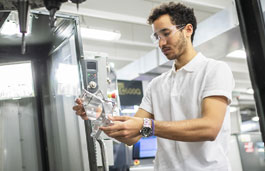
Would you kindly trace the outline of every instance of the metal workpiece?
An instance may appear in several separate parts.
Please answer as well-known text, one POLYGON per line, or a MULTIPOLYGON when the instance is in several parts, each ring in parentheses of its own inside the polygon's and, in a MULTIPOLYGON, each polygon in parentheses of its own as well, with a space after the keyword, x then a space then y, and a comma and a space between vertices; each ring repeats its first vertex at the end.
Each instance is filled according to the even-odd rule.
MULTIPOLYGON (((105 116, 103 117, 101 117, 100 120, 101 124, 99 125, 103 126, 107 126, 111 124, 110 120, 105 116)), ((93 136, 98 140, 101 139, 100 135, 102 132, 102 130, 98 129, 94 134, 93 136)))
POLYGON ((105 99, 100 90, 99 90, 94 94, 84 89, 83 88, 83 92, 81 96, 79 97, 81 98, 83 102, 83 106, 87 116, 89 120, 91 120, 92 131, 90 135, 87 136, 91 136, 96 139, 101 139, 100 135, 102 131, 99 128, 102 126, 107 126, 111 124, 112 123, 108 118, 108 114, 112 115, 115 110, 116 104, 113 102, 105 99))

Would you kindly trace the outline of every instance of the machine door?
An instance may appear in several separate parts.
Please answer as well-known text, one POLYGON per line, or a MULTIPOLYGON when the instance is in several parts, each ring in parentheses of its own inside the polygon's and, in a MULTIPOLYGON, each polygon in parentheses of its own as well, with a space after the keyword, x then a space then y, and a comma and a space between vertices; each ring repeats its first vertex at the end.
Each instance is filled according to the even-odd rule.
POLYGON ((75 99, 80 95, 81 83, 78 61, 82 52, 77 30, 77 18, 57 17, 57 25, 56 29, 51 29, 48 24, 49 22, 49 16, 43 14, 33 13, 33 17, 30 18, 32 25, 31 35, 27 37, 27 52, 22 56, 20 41, 16 36, 0 35, 0 138, 0 171, 89 171, 89 159, 86 140, 85 128, 83 120, 77 117, 72 108, 75 104, 75 99))
POLYGON ((42 99, 44 106, 44 119, 47 138, 49 158, 50 170, 67 171, 82 171, 86 167, 84 162, 88 162, 88 158, 86 145, 85 130, 83 121, 75 115, 75 113, 72 108, 75 104, 75 100, 80 94, 80 80, 75 47, 75 40, 73 35, 69 40, 67 40, 57 49, 51 53, 43 70, 43 72, 47 72, 47 74, 44 78, 39 80, 42 87, 42 99))
POLYGON ((78 65, 76 54, 74 35, 69 39, 64 41, 62 45, 48 56, 37 60, 32 60, 14 63, 14 61, 5 63, 0 63, 0 76, 1 80, 0 89, 0 171, 76 171, 89 170, 84 124, 82 120, 77 117, 72 109, 75 104, 75 99, 80 95, 80 81, 78 65))

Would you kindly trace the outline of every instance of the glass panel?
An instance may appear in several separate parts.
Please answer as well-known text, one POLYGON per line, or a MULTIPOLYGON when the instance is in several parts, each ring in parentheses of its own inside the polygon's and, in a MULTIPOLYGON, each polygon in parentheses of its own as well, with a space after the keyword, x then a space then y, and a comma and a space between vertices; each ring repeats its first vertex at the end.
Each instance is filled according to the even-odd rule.
POLYGON ((36 103, 34 97, 32 75, 31 67, 31 63, 25 62, 26 63, 16 64, 0 65, 0 76, 1 80, 0 89, 0 171, 33 171, 42 170, 40 155, 40 145, 39 140, 36 103))
POLYGON ((80 85, 77 62, 75 42, 74 35, 69 40, 65 40, 62 44, 50 57, 51 60, 48 63, 48 79, 49 91, 48 97, 44 99, 45 105, 45 120, 49 153, 49 159, 50 169, 53 170, 63 171, 66 170, 77 170, 79 171, 84 170, 81 146, 81 141, 79 129, 78 119, 72 109, 74 105, 75 98, 80 94, 80 85))
MULTIPOLYGON (((262 7, 263 14, 265 10, 265 0, 260 0, 261 6, 262 7)), ((263 15, 264 16, 264 15, 263 15)), ((264 17, 265 18, 265 17, 264 17)))

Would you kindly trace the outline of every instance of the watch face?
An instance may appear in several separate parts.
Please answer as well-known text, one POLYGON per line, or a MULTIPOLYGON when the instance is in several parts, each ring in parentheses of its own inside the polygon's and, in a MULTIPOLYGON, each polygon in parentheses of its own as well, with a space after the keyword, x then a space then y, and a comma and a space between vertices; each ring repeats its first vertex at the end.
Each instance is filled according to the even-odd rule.
POLYGON ((148 137, 152 135, 152 129, 149 127, 143 127, 141 131, 141 135, 145 137, 148 137))

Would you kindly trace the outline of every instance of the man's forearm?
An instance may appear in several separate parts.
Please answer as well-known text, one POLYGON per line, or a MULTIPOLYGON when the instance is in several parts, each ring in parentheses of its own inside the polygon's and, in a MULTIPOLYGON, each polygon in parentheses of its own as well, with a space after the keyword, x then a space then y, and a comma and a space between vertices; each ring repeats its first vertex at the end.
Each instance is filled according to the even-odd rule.
POLYGON ((219 131, 219 128, 215 127, 215 125, 210 123, 212 121, 205 118, 200 118, 196 119, 179 121, 154 121, 155 125, 155 135, 159 137, 178 141, 194 142, 197 141, 213 141, 216 137, 219 131))

